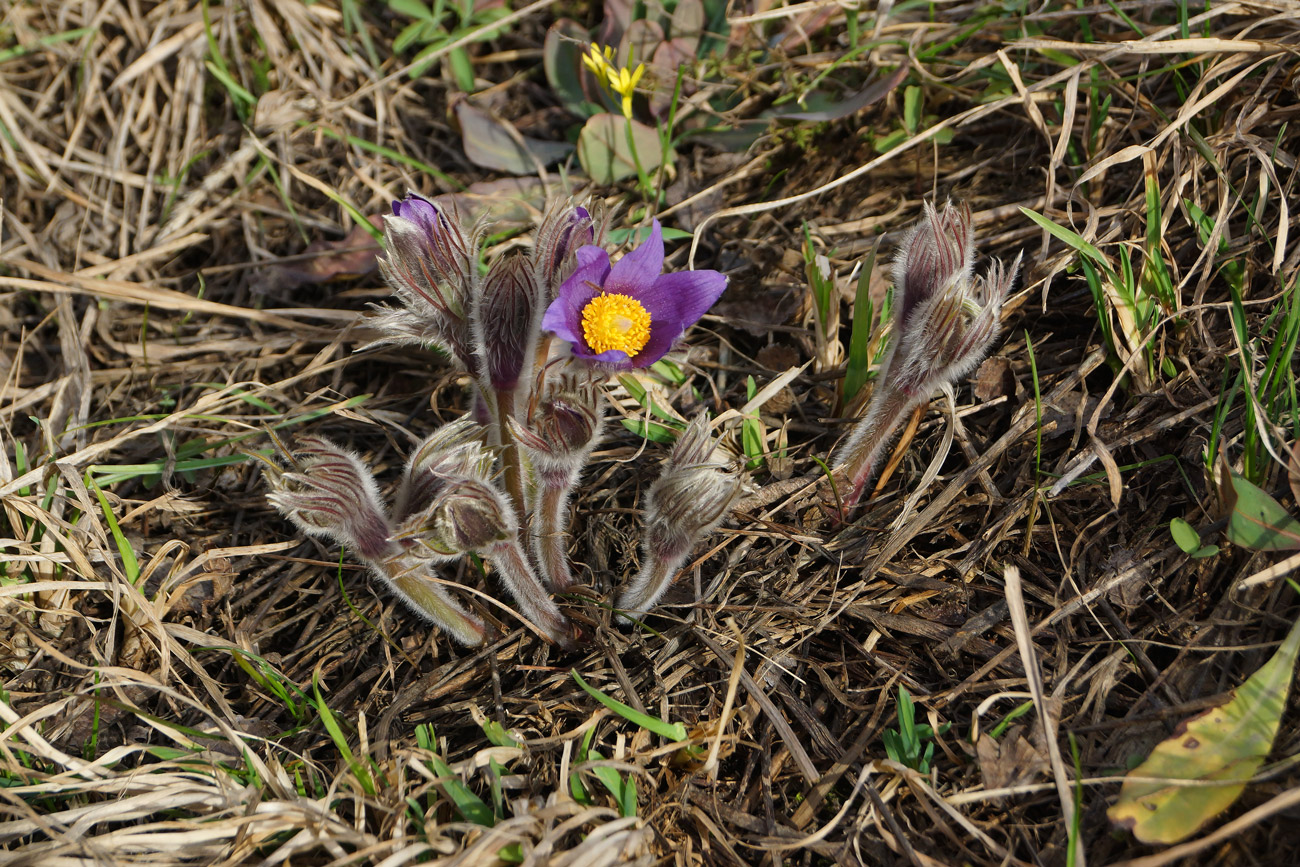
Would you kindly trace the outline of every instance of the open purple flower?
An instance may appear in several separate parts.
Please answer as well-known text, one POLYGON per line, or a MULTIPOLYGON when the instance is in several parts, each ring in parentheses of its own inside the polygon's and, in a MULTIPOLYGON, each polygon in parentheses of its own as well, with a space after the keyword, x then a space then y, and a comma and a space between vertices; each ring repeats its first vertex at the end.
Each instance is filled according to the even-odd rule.
POLYGON ((576 251, 578 266, 559 288, 556 299, 547 307, 541 327, 570 343, 575 356, 625 369, 646 367, 663 357, 683 333, 704 315, 726 289, 727 277, 713 270, 702 270, 663 274, 664 247, 660 223, 655 219, 649 239, 611 266, 607 251, 596 246, 583 246, 576 251))

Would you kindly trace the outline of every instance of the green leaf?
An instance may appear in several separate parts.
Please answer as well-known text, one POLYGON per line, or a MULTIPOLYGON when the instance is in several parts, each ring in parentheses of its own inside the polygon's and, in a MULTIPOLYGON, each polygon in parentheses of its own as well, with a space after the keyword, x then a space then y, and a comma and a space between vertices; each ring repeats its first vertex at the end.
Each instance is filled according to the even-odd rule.
POLYGON ((878 153, 885 153, 897 147, 909 138, 908 132, 904 129, 898 129, 883 136, 874 137, 873 146, 878 153))
POLYGON ((437 19, 434 15, 430 6, 417 0, 388 0, 389 8, 398 13, 419 20, 437 23, 437 19))
POLYGON ((491 808, 469 789, 456 775, 443 759, 435 755, 430 762, 434 772, 439 778, 438 783, 450 799, 458 812, 466 820, 485 827, 491 827, 495 825, 496 818, 491 808))
MULTIPOLYGON (((1118 283, 1116 276, 1106 257, 1102 254, 1100 250, 1077 234, 1056 224, 1045 217, 1025 207, 1020 207, 1021 213, 1052 235, 1065 243, 1080 254, 1089 258, 1105 273, 1112 283, 1118 283)), ((1126 285, 1132 285, 1130 280, 1126 285)))
POLYGON ((583 690, 608 708, 632 723, 674 742, 687 740, 687 731, 682 723, 669 723, 641 712, 606 695, 599 690, 587 684, 575 669, 572 673, 575 680, 583 690))
POLYGON ((1188 522, 1181 518, 1176 518, 1171 519, 1170 526, 1171 535, 1180 549, 1189 554, 1195 554, 1201 547, 1201 541, 1198 533, 1188 522))
POLYGON ((418 20, 409 24, 399 32, 398 36, 394 39, 392 50, 394 54, 399 54, 403 53, 417 42, 422 34, 425 26, 424 22, 418 20))
POLYGON ((611 184, 637 175, 637 159, 646 173, 659 167, 663 158, 657 131, 636 121, 630 121, 622 116, 609 113, 600 113, 589 118, 579 134, 577 148, 579 160, 592 181, 601 184, 611 184), (627 124, 631 125, 635 156, 628 141, 627 124))
MULTIPOLYGON (((631 785, 633 806, 632 813, 623 813, 623 806, 627 798, 627 791, 631 782, 631 777, 626 778, 616 769, 606 766, 597 766, 589 769, 605 787, 615 799, 619 805, 620 811, 624 816, 635 815, 635 786, 631 785)), ((596 761, 604 761, 604 756, 598 752, 592 750, 589 754, 589 759, 596 761)))
POLYGON ((581 73, 582 44, 591 41, 587 30, 571 19, 561 18, 548 29, 543 46, 543 67, 548 83, 569 111, 580 116, 589 116, 600 109, 588 100, 582 86, 581 73))
POLYGON ((496 720, 486 720, 482 726, 485 736, 493 745, 503 747, 520 747, 521 743, 496 720))
POLYGON ((224 86, 234 100, 244 109, 252 108, 257 102, 256 97, 233 78, 229 72, 211 61, 206 61, 205 65, 210 74, 224 86))
POLYGON ((564 158, 573 150, 568 143, 550 142, 523 136, 515 137, 503 122, 466 100, 461 100, 454 109, 457 122, 461 128, 462 142, 466 156, 477 165, 489 169, 520 175, 535 174, 538 164, 548 165, 564 158))
POLYGON ((620 812, 623 817, 633 817, 637 815, 637 791, 635 777, 629 775, 624 779, 623 792, 623 796, 620 801, 620 812))
POLYGON ((1130 830, 1138 840, 1151 844, 1172 844, 1187 838, 1237 800, 1246 785, 1265 760, 1272 747, 1287 700, 1300 646, 1300 622, 1296 623, 1272 658, 1237 689, 1231 701, 1184 721, 1173 736, 1160 743, 1143 763, 1128 773, 1117 802, 1107 812, 1112 821, 1130 830), (1218 785, 1178 785, 1185 781, 1218 785), (1137 778, 1157 778, 1160 782, 1146 782, 1137 778))
POLYGON ((349 766, 366 794, 372 797, 377 793, 374 780, 367 765, 355 757, 347 743, 347 739, 332 712, 322 696, 315 673, 313 673, 313 690, 315 698, 313 704, 333 743, 349 766))
POLYGON ((686 381, 687 377, 678 365, 673 362, 666 359, 661 359, 650 366, 650 370, 674 385, 681 385, 686 381))
POLYGON ((873 308, 869 288, 879 242, 878 240, 865 259, 860 271, 853 311, 851 333, 845 374, 843 382, 843 400, 845 404, 850 403, 867 381, 870 367, 870 340, 874 324, 873 308))
POLYGON ((670 412, 662 408, 649 396, 647 390, 631 375, 619 375, 619 382, 640 405, 656 417, 673 425, 680 425, 680 420, 670 412))
MULTIPOLYGON (((750 469, 756 469, 764 463, 765 441, 765 430, 760 418, 755 414, 746 417, 742 423, 742 448, 748 460, 746 465, 750 469)), ((748 376, 746 386, 747 400, 753 400, 757 392, 757 386, 753 376, 748 376)))
POLYGON ((641 420, 622 419, 621 422, 625 428, 635 435, 643 439, 660 444, 669 445, 675 443, 680 432, 679 430, 655 423, 641 420))
MULTIPOLYGON (((610 230, 607 234, 607 239, 611 245, 620 245, 626 243, 631 239, 635 238, 636 243, 642 243, 650 234, 653 228, 646 226, 636 228, 623 227, 610 230)), ((676 228, 666 227, 661 229, 662 239, 667 241, 693 238, 692 233, 676 228)))
POLYGON ((121 558, 124 571, 129 582, 135 585, 140 575, 139 564, 131 545, 122 532, 110 505, 104 493, 96 483, 91 473, 87 472, 85 479, 88 487, 94 490, 103 514, 121 558))
POLYGON ((28 46, 18 46, 0 51, 0 64, 15 59, 48 46, 79 39, 85 36, 97 33, 97 28, 78 28, 41 37, 28 46))
POLYGON ((903 124, 909 134, 914 134, 920 129, 922 121, 921 115, 923 106, 922 91, 920 87, 914 86, 908 86, 904 92, 903 124))
POLYGON ((1300 522, 1293 517, 1272 497, 1241 476, 1233 473, 1231 480, 1234 499, 1226 533, 1228 539, 1235 544, 1255 550, 1264 551, 1290 550, 1300 548, 1300 522))
POLYGON ((451 51, 448 55, 449 65, 456 80, 457 85, 464 93, 472 93, 475 89, 475 80, 473 70, 473 66, 466 48, 462 47, 451 51))

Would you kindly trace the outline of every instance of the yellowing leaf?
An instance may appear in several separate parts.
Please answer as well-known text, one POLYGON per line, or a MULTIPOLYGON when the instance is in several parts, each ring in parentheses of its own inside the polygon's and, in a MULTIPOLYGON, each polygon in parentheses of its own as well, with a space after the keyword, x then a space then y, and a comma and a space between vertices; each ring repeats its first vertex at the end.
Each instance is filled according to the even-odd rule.
POLYGON ((1237 799, 1270 752, 1286 703, 1300 645, 1300 622, 1296 623, 1274 656, 1243 684, 1230 701, 1183 722, 1173 736, 1157 745, 1147 760, 1128 774, 1117 802, 1107 812, 1112 821, 1131 830, 1136 838, 1146 843, 1171 844, 1186 839, 1237 799), (1147 782, 1152 778, 1169 782, 1147 782))

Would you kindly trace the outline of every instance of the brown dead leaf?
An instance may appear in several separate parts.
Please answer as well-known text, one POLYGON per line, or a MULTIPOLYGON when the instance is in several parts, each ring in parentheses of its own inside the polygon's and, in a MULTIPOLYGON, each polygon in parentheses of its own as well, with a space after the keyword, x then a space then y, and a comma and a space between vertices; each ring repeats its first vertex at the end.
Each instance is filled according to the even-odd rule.
POLYGON ((1010 360, 1003 356, 992 356, 980 364, 975 377, 974 394, 980 402, 987 402, 1002 397, 1010 397, 1016 393, 1017 383, 1010 360))
MULTIPOLYGON (((377 257, 382 248, 363 226, 357 224, 343 239, 335 241, 318 240, 311 243, 301 255, 292 257, 290 261, 274 264, 265 269, 259 287, 262 292, 285 292, 304 285, 351 279, 372 273, 377 268, 377 257)), ((372 216, 368 219, 377 228, 382 228, 382 217, 372 216)))
POLYGON ((995 740, 987 734, 981 733, 976 744, 976 753, 985 789, 996 789, 1014 787, 1033 782, 1049 769, 1048 761, 1025 736, 1023 726, 1013 726, 1006 731, 1000 740, 995 740))

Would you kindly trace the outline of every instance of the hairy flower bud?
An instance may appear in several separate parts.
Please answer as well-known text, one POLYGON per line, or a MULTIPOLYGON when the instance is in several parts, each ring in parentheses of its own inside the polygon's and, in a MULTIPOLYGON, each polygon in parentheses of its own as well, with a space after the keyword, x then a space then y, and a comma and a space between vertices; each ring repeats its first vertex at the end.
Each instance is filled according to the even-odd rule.
POLYGON ((440 483, 430 504, 420 511, 412 514, 403 522, 399 532, 400 538, 413 540, 437 558, 450 557, 484 550, 494 543, 510 537, 517 531, 515 521, 503 494, 488 481, 467 477, 435 477, 440 483))
POLYGON ((661 544, 670 547, 673 540, 679 540, 688 551, 698 540, 718 526, 727 515, 740 487, 739 478, 727 470, 726 461, 715 457, 716 445, 709 430, 707 417, 702 414, 694 419, 678 440, 660 476, 648 491, 646 505, 647 527, 654 528, 661 544))
POLYGON ((893 266, 893 275, 896 294, 895 319, 898 324, 906 323, 915 309, 943 287, 951 283, 968 284, 973 269, 974 247, 972 219, 969 207, 965 202, 955 206, 950 203, 939 213, 927 202, 925 206, 926 218, 905 235, 893 266))
POLYGON ((538 231, 531 258, 537 283, 545 293, 548 302, 555 297, 558 288, 571 274, 576 266, 574 255, 579 247, 596 243, 596 220, 586 207, 557 204, 549 208, 538 231))
POLYGON ((525 453, 533 470, 531 546, 540 575, 553 590, 562 590, 575 583, 567 556, 570 496, 591 451, 597 443, 603 418, 600 390, 590 381, 561 376, 529 420, 528 427, 514 419, 510 420, 511 437, 525 453))
POLYGON ((878 382, 927 400, 938 389, 965 374, 984 356, 996 335, 1002 305, 1019 267, 1019 257, 1009 270, 996 261, 986 276, 973 280, 974 241, 969 207, 948 203, 940 213, 927 203, 925 220, 906 237, 894 267, 897 297, 894 321, 896 334, 890 357, 883 368, 878 382))
POLYGON ((868 411, 836 453, 832 463, 849 477, 851 488, 843 501, 846 508, 854 506, 860 499, 880 457, 905 415, 929 400, 933 394, 971 370, 986 353, 996 337, 1003 302, 1019 270, 1020 256, 1009 269, 995 261, 986 276, 973 280, 974 239, 969 207, 946 204, 940 213, 927 203, 924 220, 905 236, 893 268, 895 295, 892 343, 879 373, 868 411))
POLYGON ((679 438, 659 477, 647 493, 645 509, 646 518, 642 544, 642 569, 620 596, 617 607, 632 613, 646 612, 657 602, 694 546, 725 519, 740 489, 740 479, 727 469, 726 461, 715 456, 716 444, 710 432, 707 417, 700 414, 679 438))
POLYGON ((483 292, 478 304, 475 320, 478 348, 483 357, 483 368, 492 387, 500 391, 514 389, 518 383, 525 364, 534 357, 540 330, 540 320, 543 304, 537 279, 529 262, 521 253, 496 260, 483 282, 483 292))
POLYGON ((446 213, 434 203, 415 193, 409 193, 405 199, 393 204, 393 215, 385 217, 384 245, 385 255, 378 260, 381 272, 401 303, 401 308, 380 307, 369 322, 384 335, 381 342, 438 346, 455 357, 473 373, 479 365, 470 343, 470 316, 474 299, 479 292, 476 260, 477 238, 473 233, 467 233, 453 214, 446 213))
POLYGON ((323 438, 303 435, 295 441, 294 455, 298 460, 298 472, 272 472, 269 479, 272 489, 267 499, 305 533, 330 539, 357 551, 360 556, 369 559, 381 558, 391 552, 391 525, 380 499, 378 489, 372 474, 353 453, 323 438))
POLYGON ((395 517, 401 522, 411 514, 427 507, 442 486, 444 478, 467 476, 482 479, 490 478, 496 457, 482 444, 483 428, 471 418, 463 418, 444 426, 420 443, 409 458, 396 497, 395 517))
POLYGON ((413 542, 433 560, 449 559, 470 552, 482 554, 493 564, 500 579, 516 602, 523 616, 538 626, 548 638, 566 647, 571 645, 569 622, 550 598, 525 555, 518 537, 519 526, 506 495, 488 481, 469 477, 439 477, 441 485, 430 506, 403 521, 398 536, 399 540, 413 542))
POLYGON ((574 467, 580 469, 590 451, 596 444, 603 419, 600 390, 589 381, 580 384, 566 377, 543 400, 532 416, 527 427, 520 423, 512 424, 512 435, 528 452, 535 465, 542 469, 574 467))
POLYGON ((428 558, 412 558, 393 531, 392 524, 384 511, 373 475, 353 453, 319 437, 307 436, 297 438, 293 455, 298 461, 298 471, 284 472, 275 466, 267 473, 272 489, 267 499, 307 534, 327 537, 353 550, 412 610, 442 627, 457 642, 471 646, 482 644, 487 628, 427 574, 428 558))

